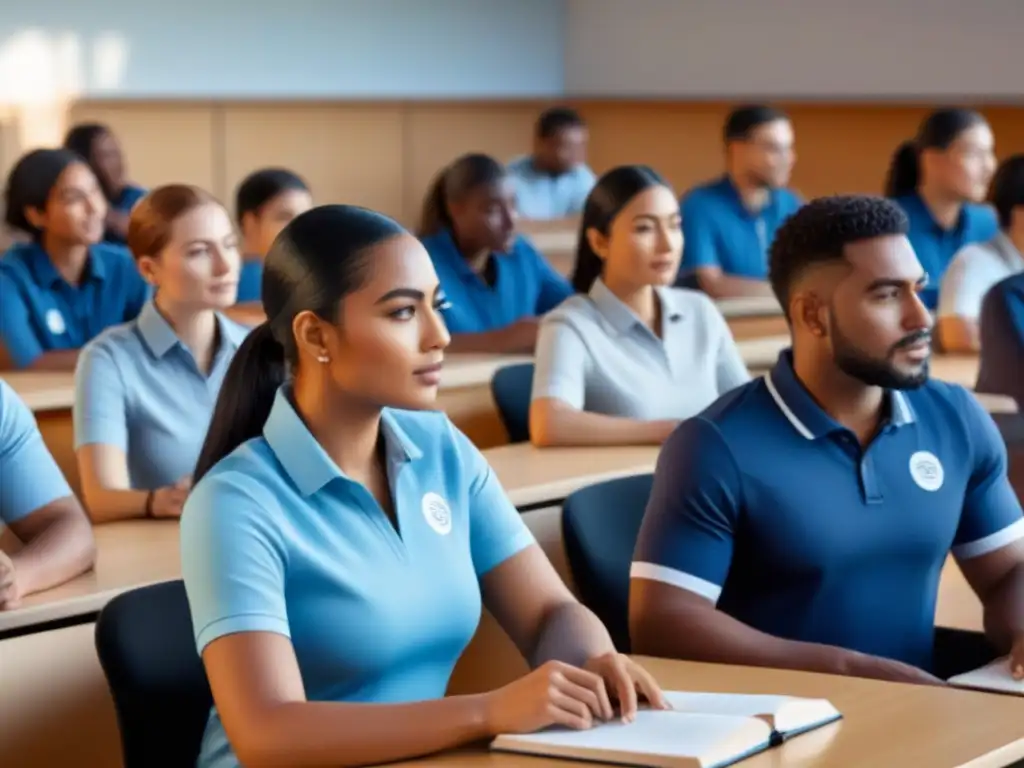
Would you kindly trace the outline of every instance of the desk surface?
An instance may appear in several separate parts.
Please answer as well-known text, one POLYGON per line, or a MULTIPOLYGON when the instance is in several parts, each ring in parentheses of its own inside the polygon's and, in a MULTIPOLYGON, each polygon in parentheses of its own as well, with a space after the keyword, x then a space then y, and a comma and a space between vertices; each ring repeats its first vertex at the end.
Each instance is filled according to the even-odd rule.
MULTIPOLYGON (((1024 699, 945 688, 925 687, 779 670, 746 668, 639 658, 665 689, 744 693, 783 694, 830 700, 844 715, 844 720, 795 738, 786 743, 737 764, 738 768, 848 768, 854 766, 898 766, 940 768, 985 768, 1008 765, 1024 757, 1024 699)), ((501 768, 579 766, 579 762, 496 754, 478 748, 400 764, 404 766, 442 765, 453 768, 487 767, 501 768)))

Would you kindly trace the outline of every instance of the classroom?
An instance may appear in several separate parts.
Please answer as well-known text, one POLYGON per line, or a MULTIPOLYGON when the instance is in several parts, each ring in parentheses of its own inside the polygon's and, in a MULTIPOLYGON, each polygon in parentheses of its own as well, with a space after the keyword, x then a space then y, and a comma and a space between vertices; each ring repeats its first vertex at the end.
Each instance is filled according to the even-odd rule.
POLYGON ((687 767, 1024 766, 1024 89, 1019 63, 1024 5, 1014 0, 846 5, 838 0, 333 0, 144 3, 38 0, 0 13, 0 767, 108 768, 368 765, 553 768, 581 763, 687 767))

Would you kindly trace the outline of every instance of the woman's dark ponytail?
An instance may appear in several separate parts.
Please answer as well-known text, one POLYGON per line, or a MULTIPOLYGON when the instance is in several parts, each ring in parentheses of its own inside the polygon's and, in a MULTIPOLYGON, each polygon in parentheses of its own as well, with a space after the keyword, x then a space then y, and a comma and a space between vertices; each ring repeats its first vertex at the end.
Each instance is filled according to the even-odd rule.
POLYGON ((214 465, 245 442, 260 435, 271 410, 277 390, 285 382, 287 374, 284 347, 275 339, 268 323, 264 323, 253 329, 237 350, 223 381, 211 421, 193 476, 193 483, 197 483, 214 465))
POLYGON ((932 112, 923 120, 914 139, 903 143, 893 155, 885 185, 885 195, 889 197, 899 197, 914 193, 920 185, 920 153, 925 150, 946 150, 967 130, 979 124, 985 124, 985 118, 976 111, 963 108, 942 108, 932 112))
POLYGON ((452 223, 447 208, 447 197, 446 193, 447 179, 447 168, 437 174, 430 186, 423 203, 419 225, 417 231, 418 237, 425 237, 433 235, 445 229, 450 228, 452 223))
POLYGON ((575 292, 581 294, 588 294, 596 280, 601 276, 603 269, 603 262, 591 246, 587 233, 587 223, 581 223, 577 242, 576 259, 570 281, 575 292))
POLYGON ((885 185, 885 195, 891 198, 900 197, 914 193, 918 187, 920 174, 918 160, 919 151, 914 141, 906 141, 900 145, 892 157, 885 185))

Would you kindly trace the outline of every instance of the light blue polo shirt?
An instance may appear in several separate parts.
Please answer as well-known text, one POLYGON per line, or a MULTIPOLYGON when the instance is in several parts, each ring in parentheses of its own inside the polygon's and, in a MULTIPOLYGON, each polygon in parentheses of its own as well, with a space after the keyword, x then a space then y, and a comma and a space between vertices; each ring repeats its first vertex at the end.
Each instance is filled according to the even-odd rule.
POLYGON ((128 251, 120 246, 99 244, 90 247, 89 256, 82 283, 77 286, 69 285, 59 273, 42 247, 37 242, 15 244, 0 259, 0 340, 6 347, 16 368, 27 367, 47 351, 79 349, 106 328, 135 318, 148 298, 149 290, 128 251))
POLYGON ((582 213, 586 199, 596 182, 596 177, 592 170, 584 164, 577 165, 566 173, 555 175, 539 170, 534 165, 532 156, 522 156, 509 162, 506 167, 509 175, 515 180, 519 215, 526 219, 545 220, 578 216, 582 213))
POLYGON ((1024 536, 1021 506, 1007 478, 1006 447, 995 425, 972 395, 959 386, 932 380, 917 390, 887 393, 888 417, 873 441, 863 450, 855 436, 820 408, 795 375, 788 350, 768 375, 726 395, 701 415, 683 423, 667 441, 659 457, 654 486, 635 551, 631 577, 656 580, 704 596, 725 613, 758 630, 786 639, 827 644, 902 661, 926 669, 931 668, 936 602, 941 571, 950 550, 960 561, 985 555, 1024 536))
MULTIPOLYGON (((278 392, 262 436, 246 442, 218 464, 196 485, 185 506, 181 524, 182 567, 199 651, 221 636, 241 632, 271 632, 291 638, 309 701, 400 703, 444 697, 453 667, 477 628, 482 608, 479 578, 535 541, 480 452, 440 412, 384 410, 381 425, 397 530, 366 488, 345 476, 315 440, 293 407, 287 385, 278 392)), ((204 737, 198 768, 238 766, 214 707, 204 737)))
POLYGON ((983 302, 980 318, 980 334, 981 348, 979 372, 976 390, 980 392, 1002 394, 1015 398, 1020 408, 1024 410, 1024 271, 999 282, 989 290, 983 302))
POLYGON ((771 190, 766 205, 758 212, 752 212, 744 204, 734 184, 727 174, 719 179, 694 188, 684 195, 681 202, 681 213, 684 238, 684 249, 680 274, 685 275, 700 267, 718 267, 727 275, 766 281, 768 272, 768 252, 778 229, 784 221, 801 207, 802 201, 793 191, 783 188, 771 190))
POLYGON ((239 276, 237 303, 262 302, 262 287, 263 261, 256 257, 247 256, 243 259, 239 276))
POLYGON ((938 307, 939 288, 946 270, 959 250, 968 244, 990 241, 999 233, 998 221, 994 210, 989 206, 970 203, 964 203, 958 223, 951 229, 944 229, 937 222, 920 196, 916 193, 894 198, 895 202, 903 209, 909 220, 908 238, 929 278, 929 285, 919 295, 929 310, 938 307))
POLYGON ((519 236, 510 251, 492 255, 496 276, 493 286, 488 285, 470 266, 457 247, 449 230, 443 230, 422 240, 431 258, 440 283, 451 305, 443 314, 451 333, 475 333, 502 329, 521 319, 545 314, 574 293, 567 279, 555 271, 526 238, 519 236))
POLYGON ((135 320, 106 330, 82 350, 76 371, 73 416, 76 449, 88 444, 107 444, 126 452, 131 489, 153 490, 173 484, 194 470, 222 383, 235 352, 249 330, 218 314, 219 345, 209 373, 203 375, 191 353, 150 300, 135 320))
POLYGON ((7 383, 0 378, 0 532, 8 524, 24 519, 37 510, 59 499, 71 496, 72 492, 63 474, 47 449, 30 410, 7 383))
POLYGON ((655 288, 661 311, 661 336, 656 335, 628 306, 613 294, 599 277, 588 294, 573 296, 542 319, 535 354, 532 399, 555 398, 579 410, 641 420, 684 419, 699 413, 726 392, 749 381, 750 376, 725 320, 713 302, 702 292, 676 288, 655 288))

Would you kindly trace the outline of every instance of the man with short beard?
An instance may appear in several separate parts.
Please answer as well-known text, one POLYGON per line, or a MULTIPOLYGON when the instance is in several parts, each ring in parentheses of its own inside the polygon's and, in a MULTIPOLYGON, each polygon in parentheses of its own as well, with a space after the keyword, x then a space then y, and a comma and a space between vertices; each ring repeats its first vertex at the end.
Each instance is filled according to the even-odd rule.
POLYGON ((632 566, 630 618, 634 652, 715 662, 797 669, 908 682, 937 683, 934 619, 940 573, 950 551, 985 608, 985 625, 994 651, 1010 654, 1014 674, 1024 678, 1024 517, 1006 474, 1006 449, 991 419, 966 389, 928 378, 932 318, 918 296, 928 280, 907 238, 908 219, 895 204, 880 198, 853 196, 817 199, 804 207, 781 228, 770 250, 770 281, 791 325, 793 342, 769 374, 724 396, 701 415, 683 423, 664 445, 632 566))

